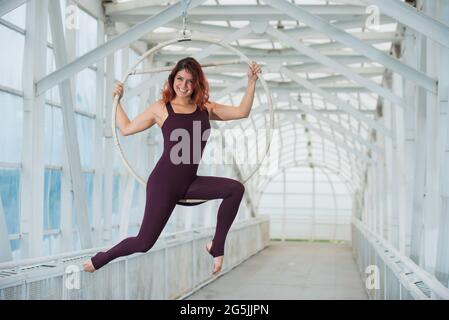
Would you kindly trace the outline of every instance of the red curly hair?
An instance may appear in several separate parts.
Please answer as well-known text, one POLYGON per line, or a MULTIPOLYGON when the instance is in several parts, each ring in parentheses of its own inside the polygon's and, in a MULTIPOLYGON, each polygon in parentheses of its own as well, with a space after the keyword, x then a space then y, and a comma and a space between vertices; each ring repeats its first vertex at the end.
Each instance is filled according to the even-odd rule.
POLYGON ((201 67, 197 60, 191 57, 188 57, 178 61, 176 65, 171 72, 166 83, 162 92, 162 99, 164 102, 166 104, 175 98, 176 94, 173 88, 174 81, 176 74, 180 71, 184 69, 192 75, 193 79, 193 91, 191 97, 195 104, 199 106, 202 110, 206 109, 205 105, 208 101, 209 97, 209 86, 201 67))

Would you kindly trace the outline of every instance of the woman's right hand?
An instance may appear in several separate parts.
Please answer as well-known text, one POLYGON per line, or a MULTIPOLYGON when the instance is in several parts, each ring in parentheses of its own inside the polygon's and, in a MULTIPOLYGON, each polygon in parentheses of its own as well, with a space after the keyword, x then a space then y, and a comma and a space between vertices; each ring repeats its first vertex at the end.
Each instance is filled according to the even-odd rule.
POLYGON ((115 98, 115 96, 118 95, 119 99, 123 96, 124 88, 124 87, 123 83, 119 82, 115 85, 115 86, 113 90, 112 97, 114 100, 115 98))

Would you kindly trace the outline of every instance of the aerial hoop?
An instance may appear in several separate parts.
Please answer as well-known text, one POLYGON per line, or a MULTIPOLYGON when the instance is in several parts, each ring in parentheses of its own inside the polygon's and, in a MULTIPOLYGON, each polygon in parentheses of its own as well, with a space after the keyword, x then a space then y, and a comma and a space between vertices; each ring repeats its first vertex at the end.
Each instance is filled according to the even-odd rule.
MULTIPOLYGON (((151 73, 166 71, 170 71, 172 67, 157 68, 149 70, 137 70, 137 66, 142 63, 143 60, 163 48, 175 43, 189 41, 194 41, 210 43, 220 46, 233 52, 240 57, 240 60, 233 60, 222 62, 202 64, 202 67, 206 67, 244 62, 250 65, 251 61, 247 56, 228 44, 220 41, 194 36, 184 36, 183 37, 166 41, 150 49, 138 58, 134 64, 126 73, 122 79, 121 83, 125 84, 129 77, 134 74, 151 73)), ((267 97, 267 103, 270 114, 270 119, 267 132, 266 133, 266 149, 262 157, 255 167, 247 177, 241 178, 243 184, 245 183, 257 172, 269 151, 274 127, 274 114, 272 98, 267 84, 260 74, 259 79, 263 87, 267 97)), ((114 142, 118 149, 120 157, 130 174, 142 185, 146 188, 146 182, 132 167, 129 163, 122 149, 116 133, 116 120, 119 97, 115 96, 113 103, 112 118, 112 133, 114 142)), ((202 199, 180 199, 178 204, 188 206, 197 205, 209 201, 202 199)))

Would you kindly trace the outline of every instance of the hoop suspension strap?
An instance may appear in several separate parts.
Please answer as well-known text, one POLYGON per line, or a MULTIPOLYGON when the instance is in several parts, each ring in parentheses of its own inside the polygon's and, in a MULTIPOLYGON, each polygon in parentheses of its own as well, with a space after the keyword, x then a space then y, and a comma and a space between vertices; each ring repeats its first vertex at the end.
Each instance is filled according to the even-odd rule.
POLYGON ((186 34, 186 28, 187 22, 186 24, 187 18, 187 12, 189 5, 190 7, 191 0, 183 0, 183 8, 182 12, 183 22, 183 29, 182 33, 184 37, 186 34))

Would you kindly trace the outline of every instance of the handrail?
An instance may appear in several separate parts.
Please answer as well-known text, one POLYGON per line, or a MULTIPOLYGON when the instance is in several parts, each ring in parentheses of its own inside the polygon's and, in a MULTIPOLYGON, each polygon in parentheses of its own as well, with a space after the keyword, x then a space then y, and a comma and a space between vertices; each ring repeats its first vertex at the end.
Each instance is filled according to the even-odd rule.
MULTIPOLYGON (((27 266, 34 266, 45 263, 47 265, 53 261, 57 263, 61 260, 68 260, 78 258, 85 256, 92 255, 100 251, 109 249, 111 245, 98 247, 74 251, 48 256, 11 261, 0 263, 0 270, 9 270, 27 266)), ((159 238, 169 244, 175 242, 178 238, 188 234, 201 233, 209 229, 214 229, 213 225, 205 227, 201 227, 193 229, 180 231, 163 235, 159 238), (174 237, 174 239, 169 239, 174 237)), ((265 220, 267 218, 259 217, 240 221, 233 226, 233 230, 239 229, 246 226, 261 220, 265 220)))
POLYGON ((431 291, 439 297, 443 299, 449 300, 449 288, 445 287, 439 280, 425 270, 419 266, 412 260, 406 256, 401 253, 384 239, 368 228, 366 224, 359 219, 353 216, 352 221, 355 227, 357 227, 360 232, 369 238, 370 237, 381 243, 382 245, 398 259, 411 271, 427 285, 431 291))

